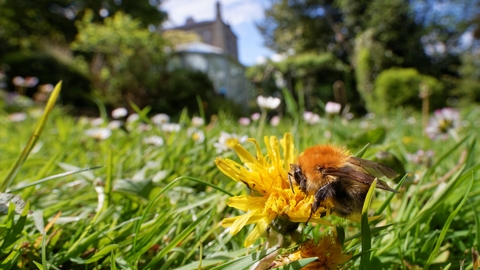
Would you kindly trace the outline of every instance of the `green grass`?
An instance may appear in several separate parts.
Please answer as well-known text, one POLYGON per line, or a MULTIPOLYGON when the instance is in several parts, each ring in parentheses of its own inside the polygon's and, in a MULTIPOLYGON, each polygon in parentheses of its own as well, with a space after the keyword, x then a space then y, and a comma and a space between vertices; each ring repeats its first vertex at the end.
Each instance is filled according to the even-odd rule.
MULTIPOLYGON (((377 191, 370 207, 381 210, 381 218, 369 222, 365 217, 361 223, 329 216, 344 241, 344 251, 354 256, 346 266, 355 269, 410 269, 414 267, 433 269, 459 269, 463 260, 463 269, 472 269, 471 248, 480 249, 480 194, 478 157, 480 152, 475 140, 478 136, 480 111, 477 106, 462 109, 462 127, 458 132, 462 140, 431 141, 422 134, 420 115, 399 109, 388 116, 346 121, 338 117, 312 126, 299 119, 284 117, 278 127, 272 127, 267 122, 258 136, 258 122, 244 128, 226 113, 220 113, 216 121, 200 128, 205 132, 205 142, 195 143, 186 130, 192 126, 186 112, 178 120, 182 127, 178 133, 167 134, 149 122, 150 130, 140 131, 135 127, 128 133, 120 129, 114 130, 109 138, 100 141, 90 138, 84 132, 91 126, 80 119, 66 115, 63 108, 54 108, 45 122, 43 118, 28 117, 24 122, 10 123, 6 111, 0 111, 0 177, 3 192, 13 193, 27 202, 23 209, 7 203, 1 205, 5 210, 0 219, 0 269, 246 269, 274 250, 265 250, 265 238, 249 249, 242 246, 251 226, 232 237, 221 225, 221 219, 241 213, 226 205, 230 195, 248 194, 248 188, 227 178, 215 166, 214 161, 217 156, 238 159, 232 151, 217 154, 214 145, 222 131, 255 137, 275 135, 281 137, 286 132, 292 132, 298 152, 314 144, 333 143, 348 146, 352 153, 360 153, 367 159, 374 158, 377 151, 387 151, 396 156, 408 172, 398 194, 377 191), (433 163, 429 166, 408 162, 407 155, 420 149, 434 151, 433 163), (161 146, 146 145, 141 141, 151 135, 161 135, 166 143, 161 146), (105 196, 104 205, 98 206, 99 193, 105 196)), ((313 227, 310 223, 302 232, 308 237, 316 238, 335 229, 322 226, 313 227)), ((283 269, 297 269, 304 264, 299 264, 283 269)), ((254 153, 249 143, 244 146, 254 153)))

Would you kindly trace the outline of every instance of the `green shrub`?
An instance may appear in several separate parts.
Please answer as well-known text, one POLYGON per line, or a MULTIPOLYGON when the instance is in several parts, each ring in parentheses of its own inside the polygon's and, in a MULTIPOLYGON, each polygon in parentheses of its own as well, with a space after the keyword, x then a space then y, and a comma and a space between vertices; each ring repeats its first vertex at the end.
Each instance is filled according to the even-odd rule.
POLYGON ((426 84, 428 87, 430 95, 430 99, 438 98, 442 91, 442 84, 436 79, 430 76, 420 74, 415 68, 392 68, 384 71, 379 74, 375 81, 374 90, 374 97, 371 104, 368 106, 371 111, 378 113, 384 113, 392 108, 403 107, 411 107, 417 109, 421 108, 422 102, 419 95, 422 84, 426 84))
POLYGON ((213 84, 208 75, 200 71, 188 69, 177 69, 170 71, 166 71, 159 75, 157 87, 148 90, 142 95, 138 95, 130 97, 133 102, 139 106, 143 107, 147 106, 151 107, 153 112, 159 112, 166 113, 170 115, 175 115, 182 111, 184 108, 188 108, 189 113, 196 113, 199 109, 197 96, 201 98, 204 112, 208 116, 216 114, 221 110, 227 110, 234 115, 238 115, 242 112, 242 108, 238 105, 222 96, 215 93, 213 84))

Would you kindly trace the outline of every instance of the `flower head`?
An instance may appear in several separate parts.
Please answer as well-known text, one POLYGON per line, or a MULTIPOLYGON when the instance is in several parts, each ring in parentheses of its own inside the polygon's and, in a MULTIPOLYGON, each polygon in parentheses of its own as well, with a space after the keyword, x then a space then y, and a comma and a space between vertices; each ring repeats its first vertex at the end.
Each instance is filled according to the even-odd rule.
POLYGON ((15 112, 17 113, 13 113, 9 115, 8 114, 8 119, 12 122, 21 122, 27 119, 27 114, 23 112, 15 112))
POLYGON ((458 111, 452 108, 443 108, 435 111, 434 116, 430 120, 429 124, 425 130, 426 134, 433 140, 439 139, 439 138, 443 140, 447 139, 449 135, 456 136, 455 130, 458 128, 460 120, 459 113, 458 111))
POLYGON ((218 150, 216 151, 218 154, 228 150, 232 149, 231 145, 237 143, 242 143, 246 141, 247 137, 246 135, 240 137, 239 135, 232 133, 232 134, 225 132, 222 131, 220 135, 219 139, 217 143, 214 143, 214 147, 218 150))
POLYGON ((49 93, 53 91, 54 87, 52 84, 41 84, 43 85, 39 85, 39 91, 42 93, 49 93))
POLYGON ((200 126, 204 125, 205 122, 203 118, 202 117, 194 116, 191 120, 192 126, 196 127, 200 127, 200 126))
POLYGON ((260 113, 256 112, 257 113, 253 113, 251 116, 251 119, 254 121, 258 121, 260 119, 261 115, 260 113))
POLYGON ((115 119, 123 118, 127 116, 128 112, 128 110, 127 109, 123 107, 121 107, 114 109, 111 113, 112 117, 115 119))
POLYGON ((139 120, 140 118, 140 116, 138 114, 134 113, 130 115, 127 118, 126 122, 129 123, 135 122, 139 120))
POLYGON ((346 263, 352 256, 342 253, 342 246, 335 235, 326 235, 316 244, 312 239, 302 244, 298 250, 293 253, 283 257, 274 262, 274 268, 278 267, 306 258, 316 257, 318 258, 301 269, 309 270, 338 269, 338 267, 346 263))
POLYGON ((169 123, 170 119, 170 118, 167 114, 161 113, 159 114, 157 114, 152 117, 151 120, 154 124, 159 126, 164 124, 169 123))
POLYGON ((339 114, 341 110, 341 104, 333 102, 327 102, 325 109, 326 113, 330 115, 339 114))
POLYGON ((192 139, 197 143, 201 143, 205 140, 205 136, 204 132, 193 127, 192 127, 187 130, 187 132, 188 136, 192 139))
POLYGON ((104 123, 104 119, 100 117, 92 119, 91 118, 90 124, 91 126, 96 127, 102 125, 104 123))
POLYGON ((257 103, 260 108, 265 109, 275 109, 280 105, 281 101, 279 98, 273 97, 268 97, 258 96, 257 99, 257 103))
MULTIPOLYGON (((305 222, 310 218, 311 207, 314 197, 305 195, 297 185, 293 186, 295 192, 293 192, 288 179, 288 171, 295 158, 292 134, 287 133, 282 140, 278 141, 276 137, 265 137, 265 143, 268 151, 267 156, 263 154, 257 142, 253 139, 247 140, 255 145, 256 149, 255 155, 251 154, 238 143, 233 142, 229 144, 238 155, 243 165, 229 159, 217 158, 215 162, 220 171, 235 181, 243 183, 253 191, 251 195, 242 195, 229 198, 228 206, 248 212, 240 216, 225 218, 222 222, 223 227, 230 227, 230 233, 233 235, 239 232, 245 225, 256 224, 254 229, 245 240, 244 245, 248 246, 252 245, 277 217, 281 219, 287 219, 292 222, 305 222)), ((322 209, 312 216, 311 221, 326 224, 330 224, 320 219, 320 214, 326 210, 322 209)))
POLYGON ((24 78, 20 76, 17 76, 13 78, 12 83, 16 86, 24 86, 25 84, 25 80, 24 78))
POLYGON ((162 146, 164 143, 164 141, 162 137, 156 136, 151 136, 143 139, 143 143, 146 144, 157 146, 162 146))
POLYGON ((174 123, 166 123, 161 125, 161 129, 165 132, 169 133, 178 132, 181 128, 180 124, 174 123))
POLYGON ((434 154, 435 153, 431 150, 423 151, 425 150, 417 150, 417 152, 412 154, 408 153, 407 154, 407 160, 415 164, 421 165, 425 165, 429 167, 432 165, 432 161, 434 154))
POLYGON ((281 120, 280 116, 276 115, 277 116, 273 116, 270 120, 270 125, 275 127, 278 126, 281 120))
POLYGON ((320 117, 319 115, 309 111, 305 111, 303 115, 304 120, 309 124, 312 125, 316 124, 320 122, 320 117))
POLYGON ((92 128, 94 129, 89 129, 85 131, 85 134, 99 141, 107 139, 112 133, 110 129, 106 128, 92 128))
POLYGON ((241 117, 238 121, 240 125, 244 126, 248 126, 252 123, 251 122, 250 118, 245 117, 241 117))
POLYGON ((114 121, 110 121, 107 126, 108 129, 113 130, 119 129, 121 126, 122 128, 123 122, 119 120, 112 120, 114 121))

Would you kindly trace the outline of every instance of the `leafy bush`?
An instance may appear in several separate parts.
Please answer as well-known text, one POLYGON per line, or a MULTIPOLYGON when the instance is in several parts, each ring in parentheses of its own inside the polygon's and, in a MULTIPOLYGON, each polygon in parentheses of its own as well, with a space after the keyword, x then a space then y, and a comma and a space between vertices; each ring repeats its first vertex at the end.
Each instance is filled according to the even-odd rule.
POLYGON ((82 21, 77 21, 78 33, 75 40, 71 45, 72 49, 79 53, 73 64, 92 84, 94 93, 105 103, 115 105, 123 105, 124 100, 132 96, 141 96, 160 83, 158 74, 164 70, 165 53, 163 49, 166 42, 159 34, 150 32, 147 28, 143 28, 140 22, 121 12, 117 12, 114 16, 106 18, 102 24, 92 22, 93 13, 87 12, 82 21))
POLYGON ((136 100, 136 104, 143 104, 151 106, 153 110, 170 114, 176 114, 184 108, 186 107, 190 110, 198 110, 197 96, 207 103, 213 98, 214 92, 213 84, 206 74, 202 72, 186 69, 176 69, 176 70, 164 73, 161 77, 156 88, 151 91, 151 95, 142 96, 142 100, 136 100))
POLYGON ((379 113, 384 113, 392 108, 396 108, 400 106, 409 106, 415 108, 421 108, 422 100, 418 97, 422 86, 424 83, 428 88, 431 96, 436 96, 440 94, 442 89, 442 84, 436 79, 430 76, 420 74, 416 69, 410 68, 391 68, 380 73, 376 79, 373 98, 368 106, 370 110, 379 113))

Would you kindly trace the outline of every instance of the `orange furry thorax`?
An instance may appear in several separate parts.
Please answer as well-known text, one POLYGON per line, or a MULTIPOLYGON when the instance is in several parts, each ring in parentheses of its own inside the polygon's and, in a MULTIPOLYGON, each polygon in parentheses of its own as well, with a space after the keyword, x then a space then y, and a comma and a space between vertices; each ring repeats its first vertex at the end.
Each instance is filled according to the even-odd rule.
POLYGON ((312 173, 320 168, 338 168, 344 166, 347 161, 351 156, 349 152, 343 148, 331 145, 318 145, 306 149, 303 153, 299 155, 298 160, 298 164, 304 173, 308 174, 312 173))

